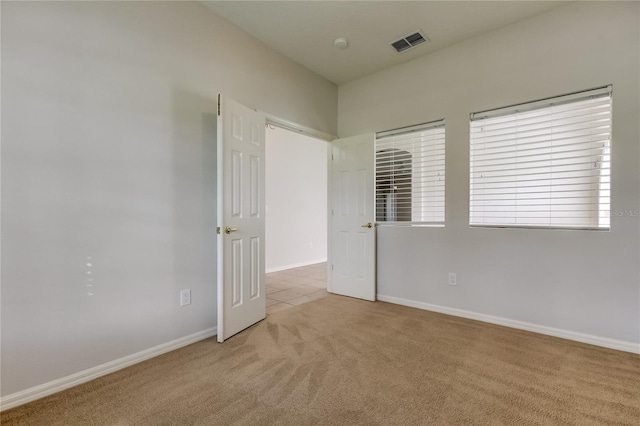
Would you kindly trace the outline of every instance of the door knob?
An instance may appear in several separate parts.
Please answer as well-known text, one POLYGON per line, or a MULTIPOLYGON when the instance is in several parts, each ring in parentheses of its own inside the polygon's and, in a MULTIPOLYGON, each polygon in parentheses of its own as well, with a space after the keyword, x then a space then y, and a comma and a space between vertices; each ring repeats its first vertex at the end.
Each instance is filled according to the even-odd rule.
POLYGON ((362 225, 361 226, 361 227, 366 228, 372 228, 373 226, 373 225, 370 221, 369 223, 362 225))
POLYGON ((225 232, 226 234, 230 234, 232 232, 238 231, 237 230, 236 228, 232 228, 228 226, 226 227, 225 228, 225 232))

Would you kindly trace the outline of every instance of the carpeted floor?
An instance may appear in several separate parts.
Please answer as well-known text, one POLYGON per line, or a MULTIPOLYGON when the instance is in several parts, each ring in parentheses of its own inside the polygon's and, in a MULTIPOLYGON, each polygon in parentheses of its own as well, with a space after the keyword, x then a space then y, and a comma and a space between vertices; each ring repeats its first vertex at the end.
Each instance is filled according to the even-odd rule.
POLYGON ((272 425, 394 425, 499 424, 520 425, 561 424, 584 425, 640 424, 640 356, 531 333, 385 303, 373 303, 332 295, 321 299, 272 314, 267 319, 220 345, 211 338, 77 387, 0 414, 1 425, 272 425))

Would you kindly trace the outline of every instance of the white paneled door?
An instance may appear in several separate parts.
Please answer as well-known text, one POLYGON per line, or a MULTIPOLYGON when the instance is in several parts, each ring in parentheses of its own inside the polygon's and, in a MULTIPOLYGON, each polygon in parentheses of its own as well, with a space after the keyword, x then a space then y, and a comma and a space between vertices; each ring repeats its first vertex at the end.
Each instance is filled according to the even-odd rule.
POLYGON ((374 301, 376 296, 375 275, 375 264, 374 189, 374 134, 368 134, 332 141, 332 152, 329 196, 331 203, 330 210, 331 232, 329 272, 331 276, 329 292, 374 301))
POLYGON ((264 254, 265 219, 264 210, 265 118, 263 114, 219 95, 217 152, 218 204, 218 320, 217 341, 221 342, 265 318, 266 312, 264 287, 265 277, 264 254))

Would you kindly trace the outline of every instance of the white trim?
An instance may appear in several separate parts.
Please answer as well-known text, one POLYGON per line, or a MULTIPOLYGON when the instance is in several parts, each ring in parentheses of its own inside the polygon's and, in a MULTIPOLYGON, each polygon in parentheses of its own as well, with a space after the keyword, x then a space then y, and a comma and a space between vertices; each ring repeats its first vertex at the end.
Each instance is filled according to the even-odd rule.
POLYGON ((56 380, 11 394, 0 398, 0 412, 35 400, 36 400, 114 372, 138 363, 213 336, 217 334, 217 327, 213 327, 133 354, 87 369, 56 380))
POLYGON ((326 141, 331 141, 337 138, 337 137, 331 134, 309 127, 302 125, 296 123, 274 115, 264 112, 263 113, 265 116, 267 123, 279 127, 295 132, 300 133, 313 138, 320 139, 326 141))
POLYGON ((266 273, 270 273, 275 272, 291 269, 301 267, 317 264, 327 262, 326 258, 322 259, 320 259, 309 261, 293 264, 266 269, 266 273))
POLYGON ((566 339, 622 351, 640 354, 640 343, 629 342, 556 328, 500 317, 469 311, 436 305, 427 303, 378 294, 377 297, 378 301, 382 301, 455 316, 523 330, 566 339))

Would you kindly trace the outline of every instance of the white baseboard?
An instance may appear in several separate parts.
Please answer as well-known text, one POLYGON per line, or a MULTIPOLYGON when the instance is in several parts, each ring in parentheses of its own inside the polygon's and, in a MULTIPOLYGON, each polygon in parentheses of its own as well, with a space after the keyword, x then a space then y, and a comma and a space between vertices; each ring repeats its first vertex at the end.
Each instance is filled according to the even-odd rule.
POLYGON ((277 267, 269 268, 266 269, 266 273, 270 273, 275 272, 301 267, 327 262, 326 258, 322 259, 320 259, 309 261, 293 264, 282 266, 277 267))
POLYGON ((5 396, 0 398, 0 412, 44 397, 86 382, 122 369, 132 365, 188 345, 213 336, 217 334, 217 327, 213 327, 133 354, 93 367, 53 381, 5 396))
POLYGON ((411 300, 378 294, 377 300, 406 306, 450 315, 489 323, 538 333, 594 345, 637 354, 640 354, 640 344, 597 336, 556 328, 500 317, 453 308, 447 307, 411 300))

